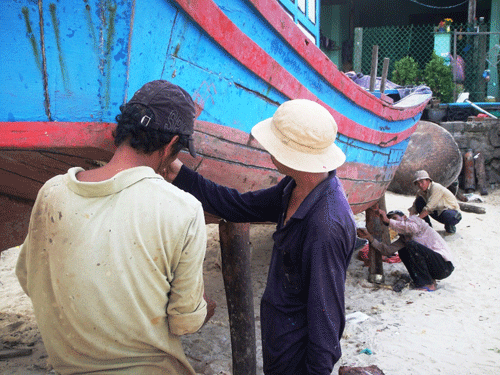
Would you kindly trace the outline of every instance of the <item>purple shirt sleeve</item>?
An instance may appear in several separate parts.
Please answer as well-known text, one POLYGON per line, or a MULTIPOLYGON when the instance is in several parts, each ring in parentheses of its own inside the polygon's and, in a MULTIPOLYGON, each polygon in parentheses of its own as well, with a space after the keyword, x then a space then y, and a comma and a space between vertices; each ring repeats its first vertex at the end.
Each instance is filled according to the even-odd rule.
POLYGON ((286 178, 276 185, 270 188, 246 193, 240 193, 235 189, 231 189, 213 182, 184 166, 183 165, 177 177, 173 182, 174 185, 196 197, 202 204, 205 211, 231 222, 277 222, 282 208, 282 196, 283 188, 286 178))

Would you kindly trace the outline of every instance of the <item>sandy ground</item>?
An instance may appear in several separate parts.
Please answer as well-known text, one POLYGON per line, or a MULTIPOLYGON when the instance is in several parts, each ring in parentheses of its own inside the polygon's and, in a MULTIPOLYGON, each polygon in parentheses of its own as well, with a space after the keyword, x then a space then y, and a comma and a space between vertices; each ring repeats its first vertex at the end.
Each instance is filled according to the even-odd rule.
MULTIPOLYGON (((486 214, 463 213, 463 220, 457 227, 457 234, 444 236, 444 227, 434 221, 434 227, 443 235, 455 254, 455 271, 450 277, 439 282, 437 291, 430 293, 405 288, 401 293, 393 292, 391 286, 405 270, 403 263, 384 263, 385 283, 378 285, 367 282, 368 270, 355 255, 349 267, 346 285, 346 311, 348 319, 342 342, 343 356, 331 374, 337 374, 340 365, 357 366, 377 365, 387 375, 453 374, 457 375, 500 374, 500 244, 500 189, 483 198, 485 202, 476 204, 486 208, 486 214)), ((0 337, 4 348, 32 348, 32 355, 0 361, 0 374, 40 375, 52 373, 46 366, 46 353, 38 331, 29 299, 24 295, 15 278, 14 269, 18 251, 14 249, 2 253, 0 263, 0 337)), ((197 333, 183 338, 186 353, 196 371, 203 375, 231 374, 231 347, 225 295, 221 272, 217 225, 208 225, 207 229, 209 240, 205 265, 206 293, 217 302, 218 306, 213 319, 197 333)), ((273 225, 256 225, 251 227, 252 257, 252 270, 257 337, 258 374, 262 373, 259 302, 265 286, 272 242, 273 225)), ((412 197, 387 193, 386 197, 387 209, 406 209, 411 205, 412 197)), ((363 214, 357 216, 358 222, 364 222, 363 214)))

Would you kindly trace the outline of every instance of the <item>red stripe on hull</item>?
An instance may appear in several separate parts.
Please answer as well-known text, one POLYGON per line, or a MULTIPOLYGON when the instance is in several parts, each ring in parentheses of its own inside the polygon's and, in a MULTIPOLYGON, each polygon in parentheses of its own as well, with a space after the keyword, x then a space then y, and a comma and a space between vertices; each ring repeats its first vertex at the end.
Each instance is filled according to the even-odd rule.
POLYGON ((47 148, 69 147, 73 149, 94 147, 98 149, 112 153, 115 148, 111 133, 116 124, 111 123, 93 122, 2 122, 1 127, 0 148, 19 148, 23 149, 34 148, 38 149, 47 148))

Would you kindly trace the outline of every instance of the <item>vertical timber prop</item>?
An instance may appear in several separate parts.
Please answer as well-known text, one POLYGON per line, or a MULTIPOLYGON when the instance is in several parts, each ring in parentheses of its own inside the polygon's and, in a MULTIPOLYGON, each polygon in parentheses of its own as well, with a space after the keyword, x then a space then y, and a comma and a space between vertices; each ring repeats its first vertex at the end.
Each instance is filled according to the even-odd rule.
MULTIPOLYGON (((365 211, 366 215, 366 228, 374 237, 379 239, 385 243, 390 243, 390 237, 388 228, 374 212, 371 208, 370 208, 365 211)), ((368 282, 380 284, 385 282, 384 277, 382 257, 381 253, 370 245, 369 248, 369 271, 368 282)), ((378 207, 383 210, 386 211, 385 195, 378 200, 378 207)))
POLYGON ((370 79, 369 90, 370 92, 374 92, 376 87, 377 74, 378 56, 378 49, 379 49, 378 45, 374 45, 372 48, 372 53, 371 68, 370 79))
POLYGON ((383 65, 381 80, 380 88, 380 92, 382 95, 385 91, 385 88, 387 80, 388 71, 390 59, 388 58, 384 58, 383 65))
POLYGON ((463 160, 464 180, 464 189, 466 193, 472 193, 476 190, 475 181, 475 176, 474 161, 472 149, 469 149, 463 156, 464 162, 463 160))
POLYGON ((252 284, 251 279, 251 259, 249 233, 250 223, 236 223, 221 221, 219 225, 219 231, 222 261, 222 271, 226 295, 230 325, 233 371, 233 375, 256 375, 256 358, 255 325, 252 284))

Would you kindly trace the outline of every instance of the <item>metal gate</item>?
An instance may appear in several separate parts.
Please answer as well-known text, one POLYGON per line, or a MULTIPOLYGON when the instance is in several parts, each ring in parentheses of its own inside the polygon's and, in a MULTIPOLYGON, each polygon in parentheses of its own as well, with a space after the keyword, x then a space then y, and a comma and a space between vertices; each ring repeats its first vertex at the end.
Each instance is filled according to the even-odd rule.
POLYGON ((498 43, 498 38, 500 32, 474 31, 470 31, 464 32, 455 30, 453 34, 452 51, 453 49, 452 68, 455 79, 455 99, 462 92, 468 92, 470 96, 470 100, 474 102, 486 102, 489 96, 488 91, 492 93, 498 90, 498 72, 500 65, 498 62, 500 47, 498 43), (497 89, 495 90, 488 90, 488 85, 491 85, 490 89, 497 89))

